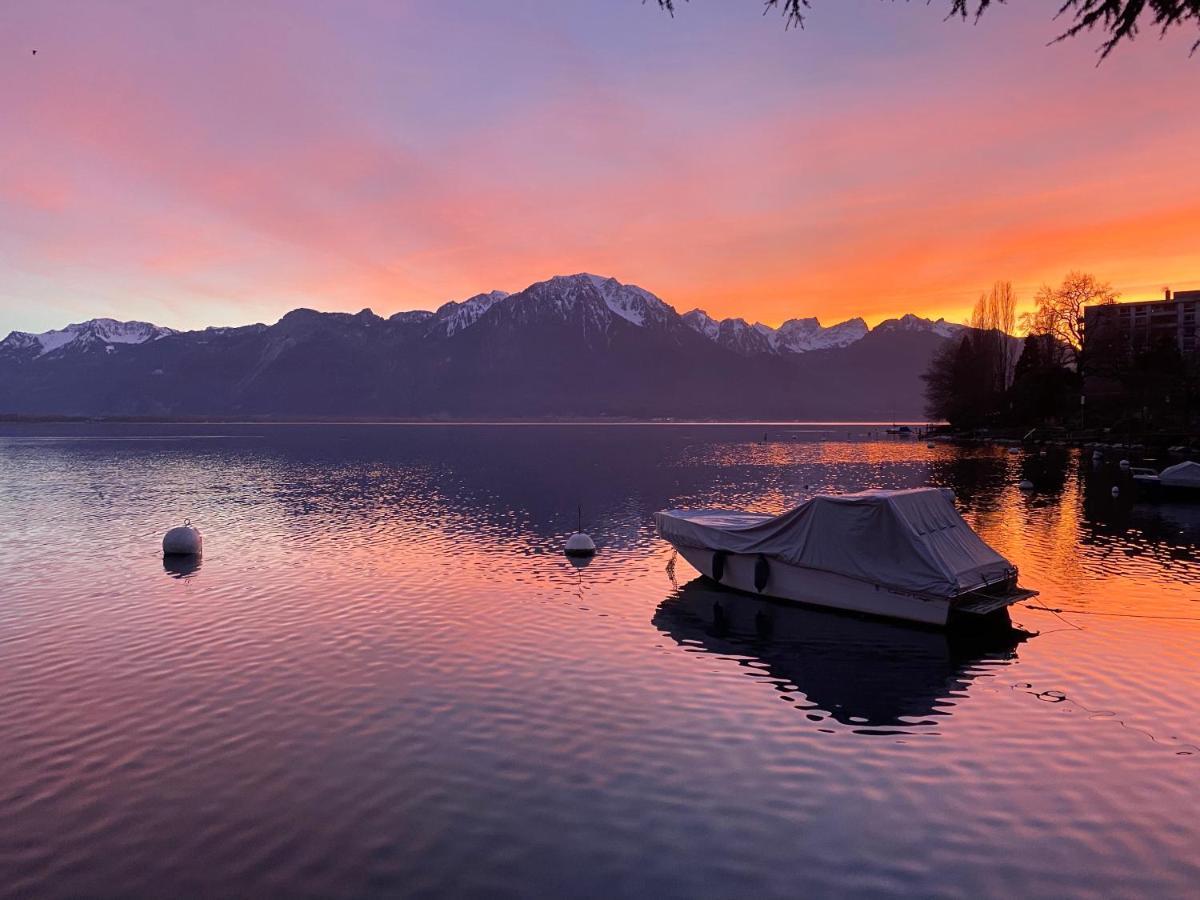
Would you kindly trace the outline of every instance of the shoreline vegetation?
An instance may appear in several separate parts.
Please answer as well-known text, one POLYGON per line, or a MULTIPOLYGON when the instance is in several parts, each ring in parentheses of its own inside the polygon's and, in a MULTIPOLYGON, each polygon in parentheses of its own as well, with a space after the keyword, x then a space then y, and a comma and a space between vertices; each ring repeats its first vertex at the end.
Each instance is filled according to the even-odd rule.
POLYGON ((1171 335, 1158 339, 1153 346, 1138 348, 1115 341, 1105 332, 1086 328, 1087 311, 1116 303, 1120 294, 1088 273, 1071 271, 1059 286, 1044 286, 1036 293, 1034 310, 1020 317, 1024 338, 1013 338, 1017 299, 1009 282, 999 282, 978 300, 968 328, 933 357, 924 375, 927 417, 949 423, 943 432, 967 440, 1111 447, 1139 451, 1151 449, 1177 454, 1196 454, 1200 436, 1200 360, 1184 354, 1171 335))

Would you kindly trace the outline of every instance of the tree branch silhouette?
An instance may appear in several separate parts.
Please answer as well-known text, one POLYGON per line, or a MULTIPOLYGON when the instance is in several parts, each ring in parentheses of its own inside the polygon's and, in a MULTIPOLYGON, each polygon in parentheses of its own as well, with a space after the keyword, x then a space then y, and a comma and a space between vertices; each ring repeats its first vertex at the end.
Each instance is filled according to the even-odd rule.
MULTIPOLYGON (((1099 48, 1101 62, 1122 42, 1134 40, 1145 20, 1158 29, 1160 37, 1165 36, 1172 28, 1193 25, 1200 29, 1200 0, 1047 0, 1057 7, 1053 19, 1069 17, 1072 23, 1050 43, 1060 42, 1086 31, 1099 30, 1107 36, 1099 48)), ((811 9, 812 0, 762 0, 764 14, 771 9, 779 9, 785 19, 785 27, 804 27, 807 10, 811 9)), ((1007 0, 944 0, 951 5, 946 18, 979 19, 991 6, 1002 4, 1007 0)), ((688 0, 656 0, 659 6, 673 16, 677 5, 688 0)), ((1192 54, 1200 47, 1200 38, 1192 45, 1192 54)))

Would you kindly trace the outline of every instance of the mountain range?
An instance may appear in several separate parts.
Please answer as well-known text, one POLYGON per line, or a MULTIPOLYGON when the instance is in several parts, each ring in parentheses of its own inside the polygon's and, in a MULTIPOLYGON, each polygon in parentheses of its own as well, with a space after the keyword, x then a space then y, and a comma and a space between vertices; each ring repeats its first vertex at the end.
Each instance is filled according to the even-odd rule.
POLYGON ((817 419, 920 418, 922 407, 920 375, 933 353, 964 326, 907 315, 869 328, 859 317, 826 328, 815 318, 793 318, 776 328, 735 318, 717 320, 698 309, 682 314, 647 290, 609 278, 580 274, 554 277, 512 294, 496 290, 429 310, 404 311, 385 319, 366 309, 356 314, 293 310, 275 323, 180 332, 146 323, 96 319, 40 334, 13 331, 0 344, 0 413, 34 415, 272 417, 523 417, 586 416, 817 419))

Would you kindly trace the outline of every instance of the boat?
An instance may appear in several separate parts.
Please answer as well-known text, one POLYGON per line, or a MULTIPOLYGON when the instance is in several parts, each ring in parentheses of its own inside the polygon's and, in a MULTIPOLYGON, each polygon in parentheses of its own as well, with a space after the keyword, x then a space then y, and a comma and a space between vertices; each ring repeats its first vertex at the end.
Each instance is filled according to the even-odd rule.
POLYGON ((906 436, 913 434, 912 429, 906 425, 902 425, 897 428, 894 424, 893 426, 885 430, 887 434, 906 436))
POLYGON ((1136 485, 1154 492, 1164 492, 1183 497, 1200 499, 1200 462, 1185 461, 1168 467, 1157 473, 1150 469, 1135 468, 1131 469, 1133 479, 1136 485))
POLYGON ((818 606, 939 626, 997 613, 1038 593, 1018 586, 1018 568, 985 543, 958 514, 949 491, 934 487, 902 490, 878 490, 840 495, 816 495, 780 516, 718 509, 666 510, 655 513, 656 532, 702 574, 723 585, 754 594, 818 606))

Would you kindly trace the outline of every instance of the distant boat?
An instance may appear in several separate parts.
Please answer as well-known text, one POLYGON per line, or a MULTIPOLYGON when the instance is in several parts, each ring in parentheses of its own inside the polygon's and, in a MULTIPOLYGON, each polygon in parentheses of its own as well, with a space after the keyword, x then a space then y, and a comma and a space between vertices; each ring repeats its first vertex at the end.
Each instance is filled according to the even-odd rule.
POLYGON ((984 616, 1038 594, 1017 585, 1017 568, 986 544, 957 513, 948 493, 935 487, 905 490, 816 496, 779 516, 713 509, 661 511, 655 514, 656 530, 694 567, 717 582, 744 591, 787 600, 941 626, 956 618, 984 616))
POLYGON ((886 429, 886 433, 896 435, 911 435, 913 432, 909 426, 905 425, 896 426, 886 429))

